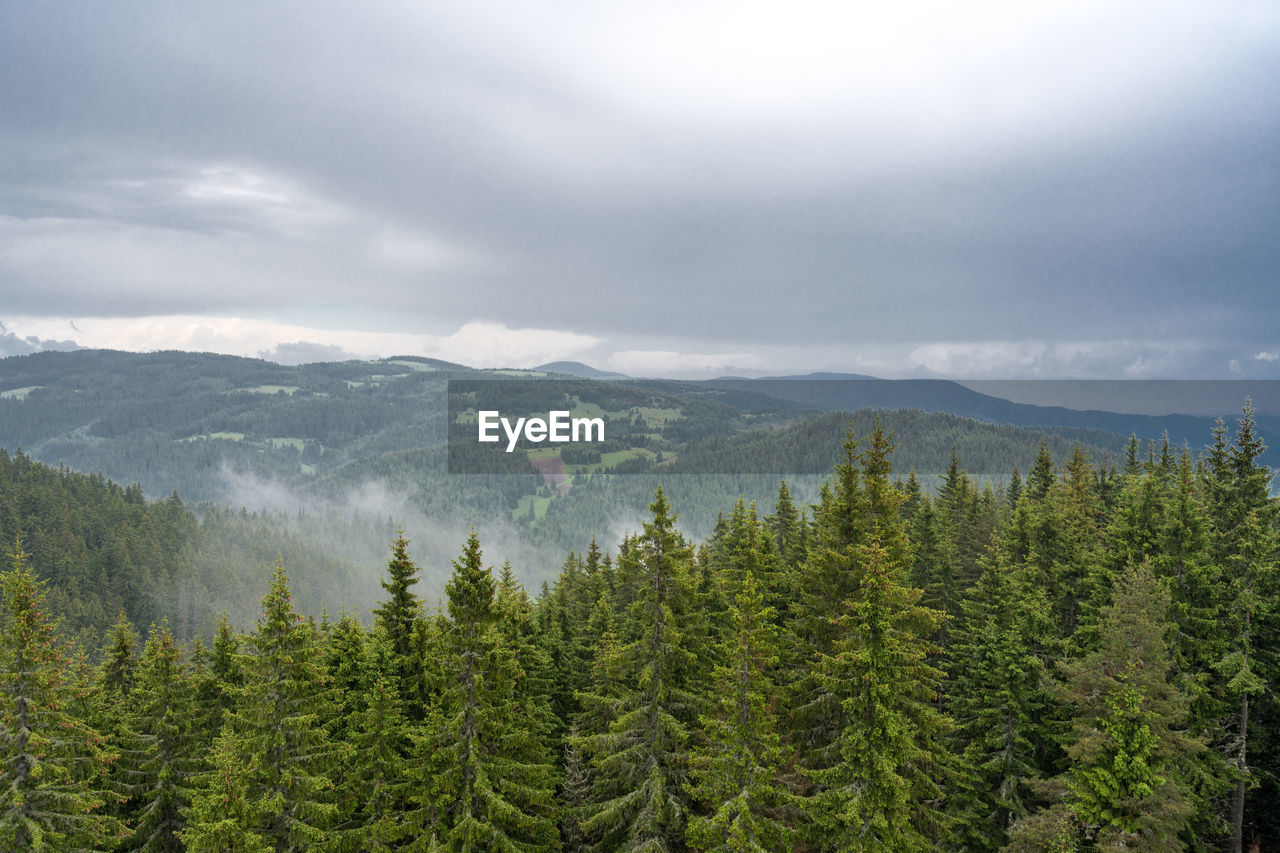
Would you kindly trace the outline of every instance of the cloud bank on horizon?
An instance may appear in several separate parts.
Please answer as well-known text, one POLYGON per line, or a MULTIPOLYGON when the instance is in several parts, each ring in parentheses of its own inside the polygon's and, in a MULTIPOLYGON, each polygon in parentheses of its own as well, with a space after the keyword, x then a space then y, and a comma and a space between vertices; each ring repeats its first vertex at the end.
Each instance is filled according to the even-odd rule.
POLYGON ((415 353, 481 366, 523 366, 568 358, 639 376, 839 370, 887 376, 1280 377, 1280 93, 1280 6, 1266 2, 903 3, 875 11, 837 3, 636 3, 216 4, 196 8, 131 2, 60 7, 3 0, 0 24, 0 355, 71 346, 204 349, 294 361, 415 353))

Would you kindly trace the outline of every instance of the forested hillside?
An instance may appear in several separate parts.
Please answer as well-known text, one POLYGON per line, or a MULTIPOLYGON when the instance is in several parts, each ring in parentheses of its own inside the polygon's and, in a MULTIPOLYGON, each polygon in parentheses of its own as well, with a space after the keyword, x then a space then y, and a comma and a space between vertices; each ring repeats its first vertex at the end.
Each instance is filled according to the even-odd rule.
POLYGON ((188 502, 225 498, 225 474, 248 472, 294 484, 357 456, 442 443, 444 438, 443 390, 448 376, 474 373, 459 365, 419 358, 284 367, 267 361, 199 353, 169 352, 142 354, 109 351, 43 352, 0 361, 4 389, 0 396, 0 437, 9 449, 20 447, 38 459, 84 471, 101 471, 116 481, 139 483, 150 496, 178 493, 188 502))
POLYGON ((362 552, 363 543, 388 537, 394 529, 390 520, 373 516, 339 518, 332 516, 305 520, 202 505, 196 515, 176 496, 148 502, 137 485, 122 487, 100 476, 52 468, 25 456, 0 449, 0 536, 4 542, 23 541, 29 567, 47 584, 49 611, 61 620, 59 636, 94 650, 120 613, 139 626, 166 619, 183 642, 201 633, 210 637, 218 610, 248 616, 254 613, 270 563, 282 556, 290 562, 300 583, 300 602, 310 613, 347 604, 371 607, 378 587, 370 571, 378 555, 362 552))
MULTIPOLYGON (((352 510, 457 528, 501 521, 524 546, 543 550, 539 566, 527 566, 526 579, 550 579, 558 552, 580 547, 594 535, 619 535, 638 524, 659 481, 681 506, 686 529, 699 536, 709 533, 725 506, 739 495, 762 502, 771 498, 778 475, 790 476, 799 496, 816 500, 818 484, 837 459, 840 436, 851 420, 864 433, 877 413, 815 413, 799 402, 761 392, 776 387, 838 389, 842 382, 693 383, 658 380, 599 381, 537 371, 479 371, 446 362, 411 357, 287 367, 260 360, 197 353, 45 352, 0 361, 0 445, 46 462, 140 486, 145 497, 164 498, 176 492, 189 506, 208 501, 290 516, 326 516, 342 527, 352 510), (564 403, 604 417, 610 425, 604 445, 496 454, 498 476, 449 474, 444 444, 448 432, 446 390, 450 379, 494 384, 500 378, 506 403, 546 407, 548 386, 555 385, 564 403), (568 475, 566 487, 546 483, 530 462, 545 463, 559 459, 568 475), (376 491, 387 499, 369 508, 367 497, 376 491)), ((979 480, 1000 484, 1015 467, 1026 470, 1042 437, 1060 462, 1079 441, 1100 464, 1120 459, 1127 435, 1064 427, 1020 429, 933 412, 907 410, 878 413, 899 436, 899 472, 915 471, 927 489, 933 488, 955 449, 979 480)), ((898 383, 873 381, 862 386, 893 388, 898 383)), ((361 560, 375 553, 367 535, 361 560)), ((1142 437, 1159 438, 1155 420, 1142 437)))
POLYGON ((1254 422, 1248 409, 1234 433, 1218 428, 1200 464, 1187 452, 1132 443, 1116 467, 1100 466, 1080 447, 1060 466, 1045 449, 1000 492, 974 481, 955 457, 935 494, 893 474, 895 437, 879 424, 860 443, 851 437, 813 506, 798 506, 785 482, 768 508, 736 502, 704 542, 682 535, 675 505, 659 487, 642 524, 615 544, 605 537, 566 557, 556 582, 533 596, 517 581, 519 567, 490 565, 474 532, 453 561, 442 611, 421 600, 412 542, 397 536, 371 620, 333 612, 318 621, 300 613, 286 563, 275 568, 254 625, 220 622, 212 643, 179 644, 170 625, 116 623, 95 668, 53 639, 44 591, 19 540, 3 578, 4 630, 0 643, 7 809, 0 813, 0 840, 8 849, 237 850, 796 850, 1239 850, 1280 837, 1277 795, 1277 511, 1254 422))

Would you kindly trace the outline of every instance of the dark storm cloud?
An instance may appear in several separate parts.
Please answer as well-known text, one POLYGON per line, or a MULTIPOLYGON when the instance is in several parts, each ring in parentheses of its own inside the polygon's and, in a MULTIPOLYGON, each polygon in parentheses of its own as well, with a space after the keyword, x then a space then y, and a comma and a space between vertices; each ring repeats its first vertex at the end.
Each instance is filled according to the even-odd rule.
MULTIPOLYGON (((1010 340, 1187 340, 1220 363, 1224 343, 1274 350, 1280 222, 1280 100, 1273 94, 1280 65, 1277 17, 1254 3, 1212 11, 1176 4, 1157 21, 1141 3, 1018 49, 1008 69, 965 54, 952 75, 920 84, 909 61, 889 56, 883 81, 856 65, 831 84, 798 77, 775 98, 765 89, 789 67, 716 88, 714 39, 679 53, 678 33, 633 8, 612 22, 590 5, 523 10, 519 5, 478 4, 473 10, 332 4, 87 4, 74 9, 11 2, 0 7, 0 268, 8 311, 28 315, 233 314, 363 304, 393 307, 401 331, 483 320, 611 337, 664 336, 726 346, 1010 340), (618 33, 631 26, 672 39, 638 47, 618 33)), ((960 49, 935 34, 927 45, 960 49)))

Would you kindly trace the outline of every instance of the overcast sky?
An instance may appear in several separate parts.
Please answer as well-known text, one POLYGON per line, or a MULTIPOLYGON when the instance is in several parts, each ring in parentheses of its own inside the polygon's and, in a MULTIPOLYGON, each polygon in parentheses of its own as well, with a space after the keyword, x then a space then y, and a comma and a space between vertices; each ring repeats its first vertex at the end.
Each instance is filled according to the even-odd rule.
POLYGON ((1029 377, 1280 377, 1280 3, 1260 2, 759 3, 751 2, 181 3, 0 3, 0 354, 56 346, 210 350, 292 361, 413 353, 484 366, 523 366, 567 358, 633 374, 695 376, 837 369, 884 376, 1029 377))

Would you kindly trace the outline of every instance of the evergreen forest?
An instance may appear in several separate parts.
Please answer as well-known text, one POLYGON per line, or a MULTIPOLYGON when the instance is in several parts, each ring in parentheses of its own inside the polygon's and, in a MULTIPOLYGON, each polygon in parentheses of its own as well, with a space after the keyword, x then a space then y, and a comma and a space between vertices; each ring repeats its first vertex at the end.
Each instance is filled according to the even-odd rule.
POLYGON ((1277 705, 1280 526, 1258 426, 1249 405, 1232 429, 1218 422, 1202 455, 1133 439, 1115 467, 1078 446, 1059 464, 1043 443, 1026 471, 1012 470, 998 489, 967 474, 963 455, 953 452, 937 485, 894 470, 895 434, 878 421, 845 437, 836 464, 812 502, 797 500, 784 480, 767 507, 745 499, 724 507, 711 535, 695 542, 681 532, 678 504, 657 486, 644 521, 616 542, 604 530, 565 557, 557 578, 529 591, 517 566, 490 564, 479 533, 467 535, 448 566, 418 565, 411 531, 393 531, 378 602, 368 609, 313 609, 317 548, 244 548, 239 557, 275 563, 254 621, 210 615, 208 626, 168 598, 202 524, 176 498, 148 504, 141 492, 4 454, 0 464, 9 480, 45 485, 0 493, 0 519, 13 534, 0 584, 0 850, 202 851, 1144 851, 1269 849, 1280 837, 1280 709, 1277 705), (447 577, 438 600, 419 588, 427 576, 447 577), (77 489, 98 514, 72 511, 77 489))

